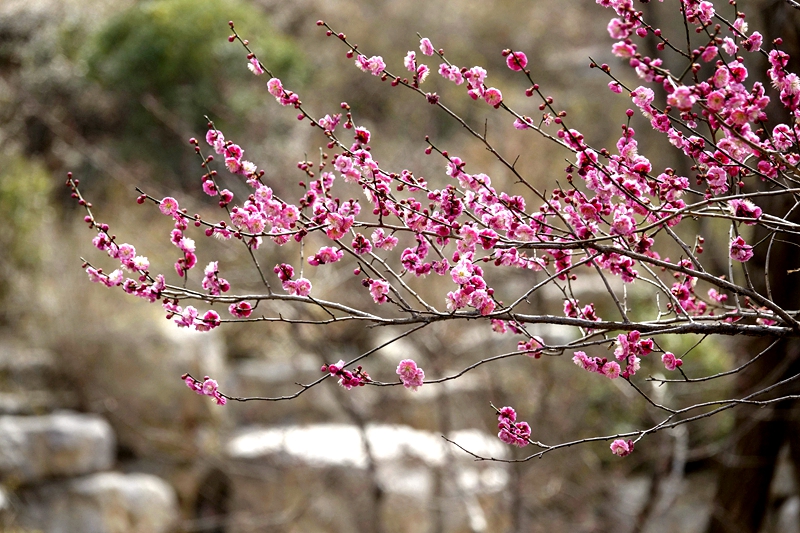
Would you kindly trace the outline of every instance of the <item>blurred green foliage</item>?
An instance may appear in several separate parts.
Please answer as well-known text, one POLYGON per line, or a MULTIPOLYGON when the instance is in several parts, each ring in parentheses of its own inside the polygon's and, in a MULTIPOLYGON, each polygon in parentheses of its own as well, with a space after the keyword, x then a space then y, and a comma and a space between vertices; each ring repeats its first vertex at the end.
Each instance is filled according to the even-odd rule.
POLYGON ((209 115, 229 132, 247 116, 248 111, 264 97, 265 91, 253 94, 254 84, 243 83, 244 79, 253 76, 245 66, 246 62, 240 43, 229 43, 226 38, 231 33, 225 21, 234 20, 239 32, 257 42, 261 60, 290 82, 298 82, 306 77, 305 62, 291 40, 272 31, 267 17, 252 5, 235 0, 153 0, 136 4, 111 19, 87 41, 84 51, 88 77, 96 81, 118 98, 122 153, 127 158, 141 158, 143 149, 161 167, 180 174, 181 166, 175 155, 182 150, 175 145, 186 142, 185 134, 203 134, 206 122, 204 115, 209 115))
POLYGON ((51 184, 47 171, 42 164, 29 160, 19 155, 6 154, 3 158, 4 163, 0 168, 0 224, 5 230, 0 233, 0 248, 3 252, 0 256, 0 261, 12 264, 20 268, 30 268, 37 264, 43 251, 37 236, 41 229, 48 208, 48 200, 51 184))
POLYGON ((0 323, 7 323, 11 315, 19 312, 8 298, 12 295, 21 295, 24 284, 19 282, 21 277, 29 278, 35 275, 45 249, 42 245, 43 232, 49 209, 48 200, 51 184, 47 171, 42 165, 19 155, 4 154, 3 159, 4 163, 0 168, 0 224, 4 229, 0 234, 0 308, 0 323))

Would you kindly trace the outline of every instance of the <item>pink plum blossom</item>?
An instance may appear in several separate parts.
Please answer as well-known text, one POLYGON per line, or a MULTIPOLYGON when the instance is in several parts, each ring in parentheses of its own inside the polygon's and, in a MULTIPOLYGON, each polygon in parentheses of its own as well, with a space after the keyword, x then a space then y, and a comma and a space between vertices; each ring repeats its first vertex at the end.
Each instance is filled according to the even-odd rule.
POLYGON ((214 261, 209 263, 204 270, 204 278, 201 284, 204 289, 208 290, 210 295, 219 295, 224 292, 227 292, 230 288, 230 284, 224 279, 219 276, 218 262, 214 261))
POLYGON ((373 56, 369 58, 363 55, 358 55, 355 61, 356 66, 364 72, 368 72, 376 76, 381 75, 386 66, 386 65, 381 56, 373 56))
POLYGON ((626 441, 622 439, 615 439, 610 446, 612 453, 621 457, 625 457, 634 451, 634 443, 630 439, 626 441))
POLYGON ((434 53, 434 48, 431 42, 428 38, 422 38, 420 41, 420 49, 423 54, 427 56, 432 56, 434 53))
POLYGON ((406 388, 416 391, 419 387, 423 385, 424 376, 424 372, 412 359, 403 359, 398 365, 396 372, 404 386, 406 388))
POLYGON ((386 235, 382 228, 377 228, 373 233, 371 237, 372 241, 376 247, 386 250, 392 250, 396 246, 398 242, 398 238, 392 235, 386 235))
POLYGON ((506 63, 509 69, 513 71, 520 71, 527 67, 528 61, 527 56, 523 52, 517 51, 511 51, 506 57, 506 63))
POLYGON ((332 116, 328 114, 326 115, 318 121, 319 123, 325 130, 333 132, 339 123, 341 119, 341 114, 336 114, 332 116))
POLYGON ((360 365, 353 371, 346 370, 344 361, 340 359, 337 363, 329 365, 323 365, 320 371, 326 372, 333 376, 339 377, 338 384, 347 390, 350 390, 355 387, 362 387, 372 380, 367 373, 360 365))
POLYGON ((250 316, 252 312, 252 306, 247 302, 237 302, 239 303, 234 303, 229 306, 229 310, 230 314, 237 318, 246 318, 250 316))
POLYGON ((218 405, 224 405, 227 403, 227 399, 223 394, 219 392, 217 381, 205 376, 203 381, 196 380, 186 373, 181 378, 190 390, 194 390, 197 394, 211 396, 218 405))
POLYGON ((313 266, 337 262, 344 256, 343 251, 335 248, 326 246, 321 248, 316 254, 308 258, 308 263, 313 266))
POLYGON ((485 90, 483 97, 488 104, 496 108, 499 107, 502 102, 503 97, 499 89, 493 87, 485 90))
POLYGON ((754 254, 752 246, 747 244, 741 236, 738 236, 731 241, 730 246, 729 254, 731 258, 737 261, 744 262, 748 261, 752 258, 754 254))
POLYGON ((277 78, 271 78, 267 83, 268 92, 277 99, 283 98, 283 88, 281 80, 277 78))
POLYGON ((457 85, 461 85, 464 81, 464 78, 459 68, 458 67, 449 65, 443 62, 439 67, 438 71, 441 76, 453 82, 457 85))
POLYGON ((514 409, 508 405, 498 410, 498 438, 504 443, 520 447, 524 447, 528 445, 531 433, 531 429, 528 423, 523 421, 517 422, 517 415, 514 409))
POLYGON ((259 75, 264 74, 265 71, 256 57, 252 57, 249 61, 248 66, 251 72, 258 76, 259 75))
MULTIPOLYGON (((524 352, 525 355, 538 359, 541 357, 541 352, 544 345, 544 342, 542 338, 538 336, 534 336, 526 341, 519 341, 517 347, 518 351, 524 352)), ((502 321, 493 321, 493 330, 494 328, 494 323, 499 322, 502 328, 506 327, 502 321)))
POLYGON ((166 215, 174 216, 178 212, 179 208, 178 201, 171 197, 166 197, 161 200, 159 207, 162 213, 166 215))
POLYGON ((676 358, 674 354, 670 352, 665 352, 662 356, 662 361, 665 367, 669 371, 674 371, 678 367, 682 366, 682 361, 680 358, 676 358))
POLYGON ((408 51, 404 59, 404 65, 406 69, 412 72, 416 72, 416 53, 413 51, 408 51))
POLYGON ((725 37, 723 40, 722 49, 729 55, 735 55, 738 51, 738 47, 733 39, 729 37, 725 37))
POLYGON ((700 57, 702 61, 707 63, 713 60, 718 54, 718 50, 717 46, 709 45, 703 51, 700 57))
POLYGON ((376 303, 384 303, 388 301, 387 296, 389 292, 389 283, 384 280, 370 280, 370 284, 369 289, 371 295, 376 303))
POLYGON ((306 297, 309 296, 312 289, 312 283, 306 278, 302 277, 295 280, 290 280, 283 282, 283 289, 293 295, 306 297))
POLYGON ((528 116, 524 116, 522 120, 518 118, 515 119, 513 125, 515 129, 522 130, 528 129, 531 127, 532 121, 528 116))
POLYGON ((689 111, 697 100, 696 96, 692 92, 687 86, 679 86, 667 98, 667 103, 672 106, 676 107, 682 111, 689 111))
POLYGON ((728 202, 728 205, 733 215, 740 218, 749 218, 755 220, 749 221, 743 222, 748 225, 755 225, 757 221, 756 219, 760 218, 762 214, 762 209, 746 199, 733 199, 728 202))

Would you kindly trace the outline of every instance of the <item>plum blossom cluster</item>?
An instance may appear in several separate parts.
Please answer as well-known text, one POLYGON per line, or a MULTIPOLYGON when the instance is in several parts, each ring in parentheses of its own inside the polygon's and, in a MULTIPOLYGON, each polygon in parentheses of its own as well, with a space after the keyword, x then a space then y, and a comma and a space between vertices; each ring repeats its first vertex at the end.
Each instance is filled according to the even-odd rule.
POLYGON ((273 270, 278 276, 282 283, 282 287, 291 294, 301 296, 307 296, 310 294, 312 287, 311 283, 306 277, 301 277, 296 280, 292 279, 294 275, 294 270, 292 266, 288 264, 282 263, 275 266, 273 270))
POLYGON ((338 384, 347 390, 365 385, 371 381, 369 376, 360 365, 352 372, 345 369, 345 362, 340 359, 337 363, 329 365, 322 365, 321 371, 339 378, 338 384))
MULTIPOLYGON (((474 100, 482 99, 495 108, 499 108, 503 101, 502 91, 494 87, 487 87, 484 82, 487 76, 487 70, 480 66, 475 66, 469 69, 465 68, 460 68, 448 62, 440 63, 438 72, 442 77, 458 85, 467 82, 467 93, 474 100)), ((409 51, 403 60, 406 68, 414 73, 415 87, 425 79, 429 72, 429 66, 422 64, 418 65, 416 61, 416 55, 415 51, 409 51)), ((527 65, 527 56, 521 51, 513 52, 507 49, 502 55, 508 56, 507 61, 508 67, 512 70, 519 71, 524 69, 527 65)), ((420 49, 424 55, 430 56, 436 53, 431 42, 428 38, 421 38, 420 43, 420 49)), ((431 99, 428 93, 428 101, 432 103, 438 103, 438 98, 431 99)), ((443 59, 444 57, 440 52, 439 54, 443 59)))
MULTIPOLYGON (((131 260, 130 256, 136 252, 133 246, 128 244, 117 246, 107 234, 108 226, 102 225, 106 227, 105 231, 102 227, 93 241, 97 248, 108 252, 109 256, 121 260, 123 269, 116 269, 109 274, 105 274, 102 268, 96 268, 86 265, 86 272, 91 282, 100 283, 108 287, 121 286, 126 293, 142 298, 152 303, 161 298, 161 294, 166 286, 165 277, 159 273, 154 280, 150 280, 148 272, 149 263, 146 257, 136 256, 131 260), (137 280, 124 277, 124 270, 135 270, 141 272, 137 280)), ((94 223, 90 218, 89 222, 94 223)))
POLYGON ((730 257, 736 261, 745 262, 750 260, 754 254, 752 246, 747 244, 741 236, 738 236, 732 240, 730 244, 730 257))
POLYGON ((162 214, 169 216, 174 220, 174 228, 170 233, 170 242, 181 251, 182 255, 174 264, 175 271, 181 277, 186 277, 189 271, 197 265, 196 244, 195 240, 189 237, 185 236, 184 232, 188 227, 187 219, 185 211, 180 209, 178 202, 172 197, 165 197, 159 202, 159 208, 162 214))
POLYGON ((222 293, 226 292, 230 289, 230 285, 226 279, 219 277, 219 271, 218 262, 214 261, 207 265, 204 271, 204 278, 201 284, 202 287, 208 291, 212 295, 219 295, 222 293))
MULTIPOLYGON (((211 128, 206 132, 206 141, 214 150, 219 155, 223 157, 226 168, 232 173, 247 176, 252 176, 256 174, 257 168, 255 164, 247 160, 243 159, 244 151, 240 146, 230 141, 226 141, 224 134, 218 130, 211 128)), ((203 191, 210 196, 216 196, 219 192, 224 206, 234 197, 229 190, 218 191, 212 175, 206 175, 203 180, 203 191)), ((162 208, 163 214, 174 214, 177 210, 177 202, 172 199, 168 212, 162 208)))
POLYGON ((176 228, 171 231, 171 242, 183 253, 183 257, 178 259, 174 266, 177 273, 180 277, 185 277, 190 269, 197 265, 196 245, 195 240, 185 236, 181 229, 176 228))
MULTIPOLYGON (((634 103, 650 121, 655 129, 666 134, 671 143, 697 162, 700 178, 708 184, 707 196, 725 194, 742 188, 741 177, 757 174, 763 179, 773 180, 790 165, 796 165, 800 155, 788 150, 797 140, 797 126, 777 125, 769 136, 760 127, 766 117, 766 107, 770 100, 761 82, 754 82, 749 88, 745 83, 749 75, 742 58, 736 55, 739 50, 736 37, 746 35, 740 44, 748 52, 760 51, 762 38, 758 31, 746 36, 747 26, 742 15, 736 18, 731 29, 734 36, 714 39, 697 50, 699 60, 713 65, 715 69, 708 79, 692 86, 682 85, 663 73, 661 59, 643 58, 630 38, 633 34, 642 37, 648 34, 629 2, 598 0, 601 5, 614 8, 619 16, 610 22, 608 29, 613 38, 620 39, 614 46, 615 55, 628 60, 644 81, 661 83, 668 94, 667 104, 679 111, 681 120, 691 128, 695 128, 698 119, 703 119, 720 137, 714 144, 699 135, 685 135, 668 113, 669 108, 660 111, 651 105, 654 99, 653 90, 641 86, 631 92, 634 103), (739 164, 749 159, 748 164, 739 164)), ((771 66, 767 73, 775 87, 779 89, 781 103, 797 117, 800 89, 796 74, 786 72, 786 53, 773 49, 768 55, 771 66)), ((683 1, 687 21, 701 28, 710 25, 716 13, 711 2, 683 1)), ((731 252, 733 259, 747 262, 751 257, 741 240, 731 252)), ((760 211, 751 210, 745 217, 759 218, 760 211)))
MULTIPOLYGON (((374 134, 358 123, 348 103, 320 118, 311 117, 296 94, 270 73, 266 91, 323 134, 327 146, 318 165, 304 160, 296 165, 304 175, 299 196, 279 198, 284 188, 243 156, 245 151, 210 123, 204 140, 215 154, 204 156, 197 140, 190 140, 203 163, 202 190, 217 201, 224 218, 215 224, 182 209, 175 198, 154 199, 143 194, 137 201, 153 201, 174 223, 169 240, 180 252, 174 271, 186 283, 199 258, 190 227, 203 228, 206 236, 244 243, 250 253, 271 242, 300 257, 294 265, 311 265, 309 277, 324 276, 332 264, 353 260, 363 299, 349 302, 350 293, 342 289, 339 303, 312 297, 312 282, 287 261, 262 274, 267 293, 258 297, 232 296, 216 260, 207 263, 201 283, 207 303, 224 302, 234 319, 253 320, 253 306, 277 297, 267 280, 274 273, 292 304, 325 311, 333 321, 345 318, 384 324, 422 324, 429 320, 481 320, 496 332, 517 335, 517 352, 538 360, 548 345, 526 329, 531 324, 548 320, 548 316, 525 314, 530 295, 547 285, 563 296, 563 316, 549 317, 551 323, 575 326, 581 337, 567 345, 577 367, 612 378, 632 378, 656 346, 652 337, 690 326, 695 330, 729 334, 736 327, 779 327, 796 332, 800 324, 767 296, 755 293, 743 265, 755 256, 751 226, 762 225, 778 236, 784 226, 758 205, 758 187, 770 187, 770 194, 795 194, 800 153, 800 78, 786 69, 790 57, 777 48, 763 52, 769 63, 768 78, 793 121, 766 129, 769 88, 751 78, 740 51, 761 52, 763 37, 749 30, 741 15, 728 25, 708 1, 680 0, 686 22, 696 28, 702 43, 686 53, 693 76, 673 76, 660 57, 647 57, 635 40, 650 36, 659 40, 658 52, 668 48, 659 31, 645 24, 630 0, 596 0, 616 13, 606 28, 615 42, 611 51, 634 70, 642 85, 629 89, 603 64, 599 69, 612 78, 609 89, 632 99, 621 134, 611 149, 593 147, 532 79, 524 51, 502 50, 507 69, 526 80, 525 97, 539 96, 540 121, 512 109, 499 89, 486 84, 489 74, 484 67, 457 68, 426 37, 401 60, 411 79, 391 75, 382 56, 367 56, 321 21, 317 23, 348 46, 347 55, 361 71, 408 88, 452 115, 436 94, 419 90, 431 69, 419 61, 435 54, 442 60, 437 72, 449 82, 465 86, 468 96, 514 118, 512 134, 540 133, 571 153, 563 182, 545 192, 535 187, 486 138, 463 122, 522 186, 498 191, 496 180, 428 140, 425 154, 441 157, 440 177, 427 179, 407 168, 387 169, 373 155, 374 134), (701 218, 730 225, 727 256, 736 262, 724 273, 702 264, 703 236, 687 244, 674 228, 684 221, 701 218), (658 168, 642 153, 632 121, 647 123, 692 163, 675 168, 658 168), (647 329, 631 329, 627 296, 633 290, 654 290, 659 302, 647 329), (583 350, 598 333, 615 342, 613 359, 590 356, 583 350), (578 280, 608 290, 608 302, 579 303, 578 280), (514 269, 533 282, 520 295, 493 273, 514 269), (242 180, 250 189, 244 198, 223 187, 223 179, 242 180), (212 170, 216 156, 230 176, 212 170), (417 286, 443 287, 431 297, 417 286), (662 255, 668 249, 680 255, 674 260, 662 255), (659 101, 654 86, 667 95, 659 101), (441 276, 435 284, 424 280, 441 276)), ((107 226, 96 223, 90 213, 86 220, 95 231, 94 246, 121 263, 110 275, 90 265, 85 269, 91 280, 161 304, 177 325, 207 332, 223 322, 218 313, 178 304, 200 293, 167 284, 163 275, 151 276, 149 261, 128 244, 117 245, 107 226), (125 279, 125 271, 138 273, 138 279, 125 279)), ((499 439, 520 447, 529 444, 530 428, 510 406, 498 411, 499 439)), ((348 390, 372 382, 360 366, 350 372, 341 361, 321 368, 348 390)), ((403 386, 416 391, 424 382, 424 371, 407 358, 395 370, 403 386)), ((616 439, 610 449, 622 457, 632 452, 634 442, 616 439)), ((680 368, 684 362, 669 351, 660 357, 667 371, 680 368)), ((248 48, 248 67, 256 76, 268 72, 248 48)), ((189 388, 206 387, 192 379, 189 388)), ((83 202, 74 183, 73 196, 83 202)))
MULTIPOLYGON (((152 304, 161 297, 162 292, 166 286, 165 279, 162 274, 158 274, 153 281, 148 283, 148 276, 140 276, 139 282, 131 278, 127 278, 123 281, 122 286, 123 291, 134 296, 145 299, 152 304)), ((90 267, 86 267, 88 271, 90 267)))
POLYGON ((308 263, 313 266, 317 266, 337 262, 342 259, 344 255, 343 251, 334 247, 325 246, 312 256, 308 258, 308 263))
POLYGON ((590 321, 600 321, 601 319, 597 314, 595 308, 594 303, 589 303, 581 308, 579 300, 571 298, 564 300, 563 307, 565 316, 573 318, 579 318, 590 321))
POLYGON ((457 85, 461 85, 465 80, 467 83, 467 94, 474 100, 483 99, 488 104, 495 108, 499 108, 503 101, 503 97, 501 91, 495 87, 487 87, 484 83, 488 73, 482 66, 475 66, 471 68, 459 68, 454 65, 446 63, 442 63, 438 71, 441 76, 453 82, 457 85))
MULTIPOLYGON (((284 244, 289 241, 300 215, 299 209, 294 205, 285 203, 274 197, 272 189, 267 186, 259 184, 256 180, 248 180, 256 186, 253 194, 246 200, 242 206, 234 206, 230 212, 230 221, 233 227, 241 232, 247 232, 252 236, 248 239, 248 243, 254 250, 261 245, 264 236, 269 235, 276 244, 284 244)), ((216 228, 212 230, 206 230, 207 235, 220 232, 216 228)))
POLYGON ((619 334, 617 338, 617 346, 614 352, 616 359, 625 365, 625 369, 621 372, 622 377, 627 378, 635 374, 640 366, 641 358, 652 352, 654 344, 652 339, 642 339, 639 331, 634 330, 626 334, 619 334))
MULTIPOLYGON (((639 331, 634 330, 626 334, 618 334, 614 355, 617 361, 612 361, 602 357, 590 357, 583 351, 576 351, 573 357, 573 362, 578 366, 588 371, 604 375, 610 379, 615 379, 621 376, 626 379, 636 374, 640 367, 641 357, 645 356, 653 351, 654 343, 652 339, 643 339, 639 331)), ((680 366, 679 359, 675 359, 671 353, 672 360, 663 359, 669 370, 674 370, 675 366, 680 366), (668 368, 671 363, 673 368, 668 368)))
POLYGON ((399 377, 404 387, 415 391, 423 385, 425 375, 423 370, 411 359, 405 359, 400 362, 396 370, 396 373, 399 377))
POLYGON ((381 56, 373 56, 368 58, 364 55, 358 55, 355 62, 357 67, 364 72, 368 72, 376 76, 380 76, 386 67, 386 65, 381 56))
POLYGON ((188 388, 194 391, 198 394, 212 397, 218 405, 224 405, 227 403, 227 399, 218 389, 218 385, 217 381, 207 376, 204 377, 203 381, 199 381, 195 379, 188 374, 185 374, 180 378, 184 381, 188 388))
POLYGON ((505 406, 498 411, 498 427, 499 431, 498 436, 502 442, 522 448, 528 445, 531 433, 530 425, 526 422, 522 421, 517 422, 517 413, 511 406, 505 406))
POLYGON ((470 260, 461 260, 452 267, 451 276, 453 282, 459 285, 458 289, 447 293, 447 309, 452 310, 460 309, 469 305, 473 307, 482 315, 489 315, 495 309, 496 305, 492 297, 494 290, 488 287, 483 277, 483 271, 481 267, 473 264, 470 260))
POLYGON ((267 83, 267 87, 270 94, 283 106, 298 106, 300 102, 299 96, 295 93, 291 91, 287 91, 283 86, 281 80, 277 78, 271 78, 267 83))
POLYGON ((751 201, 747 199, 733 199, 728 202, 728 206, 733 216, 740 218, 749 219, 742 222, 747 225, 755 225, 757 221, 761 216, 763 212, 761 208, 757 206, 751 201))
POLYGON ((538 336, 532 336, 531 338, 525 341, 519 341, 517 347, 518 351, 522 352, 526 355, 533 358, 538 359, 541 357, 543 347, 545 346, 544 340, 538 336))
POLYGON ((250 303, 245 301, 235 303, 231 304, 228 309, 231 315, 237 318, 248 318, 252 313, 253 307, 250 303))
POLYGON ((420 84, 424 82, 430 71, 429 67, 424 64, 417 64, 416 55, 416 51, 409 51, 404 59, 404 66, 413 73, 416 84, 420 84))
POLYGON ((119 286, 123 282, 124 276, 122 270, 118 269, 114 270, 111 274, 106 274, 100 269, 96 269, 92 267, 87 267, 86 271, 89 277, 90 281, 97 283, 101 283, 109 287, 119 286))
POLYGON ((633 452, 634 448, 634 442, 631 440, 616 439, 611 443, 610 448, 613 454, 622 457, 629 455, 633 452))
POLYGON ((167 319, 173 319, 174 323, 179 327, 193 328, 197 331, 202 332, 209 331, 217 327, 221 324, 221 317, 215 310, 208 310, 201 317, 199 312, 194 306, 186 306, 185 308, 172 301, 165 299, 162 305, 167 314, 167 319))
POLYGON ((576 351, 573 358, 573 362, 578 366, 590 372, 595 372, 604 375, 610 379, 615 379, 620 376, 621 368, 619 364, 615 361, 610 361, 606 358, 598 357, 590 357, 583 351, 576 351))
MULTIPOLYGON (((114 239, 107 233, 109 229, 107 225, 100 223, 97 234, 92 241, 93 245, 98 249, 105 252, 114 259, 119 260, 121 268, 107 275, 102 273, 102 269, 95 269, 87 266, 87 273, 92 281, 104 284, 109 287, 117 286, 123 283, 124 277, 124 271, 146 273, 149 269, 149 262, 146 257, 137 255, 134 246, 126 243, 117 245, 114 239)), ((86 221, 91 224, 95 222, 88 216, 86 221)))
POLYGON ((669 371, 673 371, 679 367, 682 366, 683 362, 680 358, 678 358, 671 352, 666 352, 662 354, 662 361, 665 367, 669 371))
POLYGON ((110 287, 120 286, 124 292, 146 300, 151 303, 160 299, 166 286, 165 278, 161 273, 152 278, 149 273, 150 264, 146 256, 137 255, 134 246, 127 243, 117 245, 115 236, 109 234, 110 228, 108 224, 96 222, 90 210, 91 204, 83 200, 78 189, 79 180, 72 177, 72 173, 68 173, 66 185, 72 190, 71 196, 79 201, 79 203, 87 208, 87 214, 83 219, 89 226, 98 232, 92 240, 93 245, 98 249, 106 252, 108 256, 120 262, 120 267, 107 274, 100 268, 95 268, 84 261, 83 265, 90 281, 110 287), (137 279, 125 278, 125 271, 138 273, 137 279))
POLYGON ((368 279, 363 279, 362 284, 368 287, 371 295, 374 301, 379 304, 385 303, 388 301, 388 297, 390 290, 390 285, 388 281, 384 280, 368 279))

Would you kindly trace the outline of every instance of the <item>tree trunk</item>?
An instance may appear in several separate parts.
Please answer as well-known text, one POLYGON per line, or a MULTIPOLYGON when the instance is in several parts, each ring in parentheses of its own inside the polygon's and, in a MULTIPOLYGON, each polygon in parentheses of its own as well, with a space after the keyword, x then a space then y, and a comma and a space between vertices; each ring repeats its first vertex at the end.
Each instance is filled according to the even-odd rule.
MULTIPOLYGON (((764 409, 747 406, 737 407, 734 429, 726 450, 718 459, 720 463, 717 486, 708 533, 758 532, 761 527, 769 501, 769 492, 779 452, 788 437, 796 472, 800 475, 800 418, 797 414, 800 406, 797 401, 784 401, 764 409)), ((779 235, 784 242, 774 241, 767 263, 767 242, 761 243, 754 258, 747 263, 756 289, 765 295, 764 271, 768 266, 770 287, 776 303, 787 309, 797 309, 800 301, 800 274, 789 274, 788 270, 800 268, 800 249, 797 235, 779 235)), ((735 396, 740 397, 800 372, 800 342, 789 340, 780 342, 751 366, 737 376, 735 396)), ((764 29, 764 48, 768 50, 774 38, 781 36, 784 40, 781 48, 793 57, 789 69, 797 73, 800 50, 797 35, 800 11, 790 8, 784 0, 762 0, 751 4, 748 14, 761 13, 764 29)), ((792 210, 794 199, 775 196, 765 199, 764 211, 776 214, 790 213, 787 219, 795 223, 800 222, 800 208, 792 210)), ((737 342, 740 360, 748 360, 767 347, 772 338, 737 342)), ((773 91, 771 117, 790 124, 791 118, 781 113, 779 101, 773 91)), ((793 383, 757 400, 789 394, 797 394, 800 386, 793 383)), ((757 242, 766 235, 761 231, 751 242, 757 242)))

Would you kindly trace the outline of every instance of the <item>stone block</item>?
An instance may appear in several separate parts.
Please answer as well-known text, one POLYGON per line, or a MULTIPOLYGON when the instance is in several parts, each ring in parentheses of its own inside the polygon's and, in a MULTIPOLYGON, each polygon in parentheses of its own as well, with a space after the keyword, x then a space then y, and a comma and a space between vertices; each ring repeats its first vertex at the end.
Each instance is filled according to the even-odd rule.
MULTIPOLYGON (((508 509, 504 502, 509 483, 507 465, 490 462, 476 463, 472 457, 448 443, 439 434, 399 425, 368 424, 363 430, 354 425, 329 423, 291 426, 253 426, 241 429, 230 439, 226 450, 227 461, 199 485, 196 524, 223 523, 226 531, 270 532, 293 525, 293 530, 326 533, 357 531, 365 533, 422 533, 436 529, 452 532, 485 531, 488 523, 498 532, 507 528, 508 509)), ((450 432, 448 437, 481 456, 505 457, 508 449, 494 436, 475 429, 450 432)))
POLYGON ((19 494, 22 506, 18 522, 21 527, 49 533, 166 533, 175 529, 179 518, 177 499, 171 486, 159 477, 148 474, 133 473, 103 472, 66 481, 57 482, 30 489, 19 494))
POLYGON ((59 412, 43 416, 0 416, 0 476, 9 484, 29 484, 55 477, 82 475, 109 469, 113 465, 115 454, 115 439, 111 426, 99 416, 69 412, 59 412))

